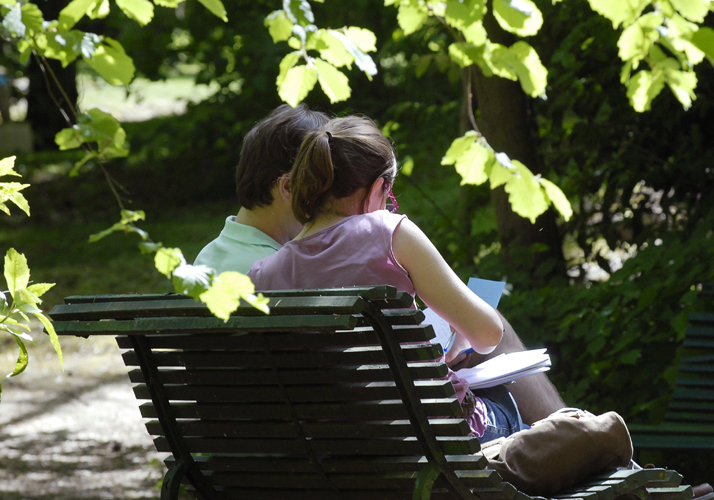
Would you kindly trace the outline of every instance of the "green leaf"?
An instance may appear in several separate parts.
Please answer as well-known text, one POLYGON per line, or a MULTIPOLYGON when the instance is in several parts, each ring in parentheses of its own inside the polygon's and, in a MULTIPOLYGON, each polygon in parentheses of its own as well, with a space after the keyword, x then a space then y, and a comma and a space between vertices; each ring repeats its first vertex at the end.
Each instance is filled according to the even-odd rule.
POLYGON ((293 23, 305 27, 314 22, 314 17, 309 2, 306 0, 283 0, 283 9, 293 23))
POLYGON ((113 233, 119 231, 138 233, 145 241, 147 237, 147 233, 132 224, 134 222, 145 219, 145 213, 140 210, 135 211, 121 210, 121 220, 109 228, 94 234, 90 235, 89 240, 90 243, 96 242, 113 233))
POLYGON ((86 163, 99 156, 99 152, 91 150, 93 151, 86 152, 84 157, 80 160, 75 163, 73 167, 68 174, 70 178, 75 177, 79 175, 79 171, 86 163))
POLYGON ((517 169, 515 165, 513 165, 510 159, 505 153, 496 153, 495 156, 496 161, 493 167, 489 178, 490 182, 490 186, 492 190, 499 186, 503 185, 510 181, 513 176, 517 175, 517 169))
POLYGON ((570 203, 565 195, 560 188, 549 180, 541 178, 540 182, 544 190, 546 195, 558 212, 562 215, 564 220, 567 221, 572 217, 573 211, 570 203))
POLYGON ((338 32, 332 30, 320 32, 318 47, 321 58, 336 67, 346 66, 351 67, 351 65, 356 59, 349 53, 340 39, 336 35, 338 32))
POLYGON ((317 80, 317 72, 314 67, 302 66, 298 66, 289 69, 286 76, 278 90, 282 100, 294 107, 301 102, 314 87, 317 80))
POLYGON ((115 0, 118 7, 130 18, 136 21, 142 26, 146 25, 153 19, 154 13, 154 5, 148 0, 115 0))
POLYGON ((414 167, 414 160, 410 155, 405 156, 401 167, 399 172, 407 177, 409 177, 412 175, 414 167))
POLYGON ((472 142, 471 146, 461 157, 456 160, 455 167, 457 172, 462 178, 460 185, 470 184, 480 185, 487 181, 495 160, 495 158, 492 150, 479 140, 472 142))
POLYGON ((505 190, 509 195, 509 201, 514 212, 534 223, 538 216, 547 211, 548 205, 539 184, 531 172, 527 167, 517 160, 512 160, 512 164, 516 167, 518 174, 511 176, 505 186, 505 190))
POLYGON ((16 364, 14 370, 9 374, 4 377, 7 378, 13 377, 23 372, 26 368, 28 364, 29 358, 27 348, 19 337, 14 336, 20 350, 16 364))
POLYGON ((665 83, 661 71, 656 74, 646 70, 642 70, 629 80, 627 94, 631 105, 636 111, 641 112, 651 109, 651 101, 663 90, 665 83))
POLYGON ((228 21, 225 8, 223 4, 220 0, 197 0, 213 14, 219 18, 226 22, 228 21))
POLYGON ((517 59, 520 63, 516 65, 516 71, 522 87, 525 93, 533 97, 544 94, 547 83, 547 69, 543 66, 537 53, 530 45, 520 40, 510 47, 509 51, 514 54, 517 59))
POLYGON ((346 37, 354 43, 358 48, 364 52, 376 51, 376 37, 374 33, 367 29, 356 27, 348 27, 345 33, 346 37))
POLYGON ((34 315, 43 325, 58 356, 59 361, 61 365, 63 371, 64 371, 62 350, 59 341, 57 334, 52 324, 48 318, 41 313, 34 313, 34 315))
POLYGON ((697 85, 697 77, 693 70, 685 71, 681 71, 668 68, 664 70, 664 79, 667 84, 676 97, 682 104, 685 110, 689 109, 696 98, 694 91, 697 85))
POLYGON ((486 3, 482 0, 447 0, 444 12, 444 21, 449 25, 463 31, 474 24, 482 20, 487 11, 486 3))
POLYGON ((210 311, 216 316, 226 321, 229 319, 231 313, 237 309, 241 298, 245 300, 264 312, 268 313, 267 302, 269 301, 260 295, 256 297, 254 294, 255 289, 253 284, 247 276, 237 272, 229 271, 221 274, 214 279, 211 288, 205 292, 200 296, 200 300, 205 303, 210 311))
POLYGON ((424 24, 428 17, 428 13, 422 8, 416 6, 406 5, 400 5, 397 17, 398 23, 406 35, 413 33, 420 29, 424 24))
POLYGON ((293 24, 283 10, 275 11, 265 18, 264 22, 264 26, 268 27, 269 32, 272 38, 274 43, 288 40, 292 34, 293 24))
POLYGON ((40 297, 55 285, 54 283, 37 283, 28 286, 26 289, 38 297, 40 297))
POLYGON ((94 34, 86 33, 76 30, 67 31, 67 32, 39 34, 34 37, 39 47, 42 43, 44 37, 46 44, 44 51, 44 55, 49 58, 59 60, 62 64, 65 67, 76 59, 79 55, 83 53, 83 45, 86 45, 85 38, 89 40, 96 39, 96 43, 99 43, 99 38, 94 34))
POLYGON ((185 260, 180 249, 178 248, 160 248, 155 255, 155 266, 157 270, 169 278, 174 270, 181 265, 185 264, 185 260))
POLYGON ((709 11, 709 2, 704 0, 669 0, 671 4, 682 16, 691 21, 697 23, 702 23, 709 11))
MULTIPOLYGON (((377 73, 377 68, 372 58, 364 52, 344 34, 338 31, 332 30, 328 30, 328 33, 339 40, 343 44, 344 48, 354 59, 355 64, 370 78, 377 73)), ((328 60, 330 62, 334 65, 339 67, 339 65, 335 64, 328 60)))
POLYGON ((619 53, 620 58, 624 61, 632 60, 632 65, 633 69, 637 68, 638 62, 645 58, 649 53, 653 43, 660 37, 658 29, 664 21, 664 15, 657 13, 648 13, 641 17, 634 23, 626 28, 622 33, 618 41, 619 53))
POLYGON ((179 3, 183 2, 185 0, 153 0, 156 5, 169 8, 174 8, 178 7, 179 3))
POLYGON ((20 192, 22 190, 30 186, 29 184, 22 184, 14 182, 2 182, 0 185, 0 209, 8 215, 10 215, 10 210, 5 203, 7 201, 12 201, 30 217, 30 210, 29 205, 24 197, 20 192))
MULTIPOLYGON (((109 0, 99 0, 87 13, 88 17, 92 19, 103 19, 109 14, 110 10, 109 0)), ((158 6, 160 0, 155 0, 155 2, 158 6)))
POLYGON ((485 44, 487 39, 487 33, 481 21, 479 21, 470 25, 461 31, 462 32, 466 41, 478 46, 485 44))
POLYGON ((700 27, 699 30, 692 34, 690 41, 694 45, 705 54, 710 63, 714 65, 714 29, 707 27, 700 27))
POLYGON ((22 20, 22 9, 21 4, 15 4, 4 17, 2 23, 3 28, 16 36, 21 38, 25 36, 26 32, 26 27, 22 20))
POLYGON ((448 50, 450 58, 461 67, 464 68, 470 66, 479 62, 483 63, 483 55, 484 51, 483 48, 478 48, 469 43, 460 42, 450 44, 448 50))
POLYGON ((616 30, 621 23, 628 25, 640 16, 644 8, 651 3, 649 0, 588 0, 592 9, 610 20, 613 24, 613 28, 616 30))
POLYGON ((209 267, 201 265, 195 266, 194 265, 182 264, 173 270, 173 276, 172 283, 176 292, 186 295, 198 300, 201 294, 209 289, 215 270, 209 267))
POLYGON ((73 0, 63 9, 62 9, 59 15, 59 30, 69 30, 97 4, 97 0, 73 0))
POLYGON ((445 154, 441 161, 441 165, 452 165, 464 154, 470 149, 474 141, 479 135, 474 131, 468 131, 465 135, 454 140, 445 154))
POLYGON ((348 78, 336 68, 329 63, 318 58, 314 60, 317 70, 319 84, 332 103, 343 101, 350 97, 351 91, 348 78))
POLYGON ((74 149, 85 143, 96 143, 98 148, 98 156, 110 157, 126 156, 128 151, 125 147, 126 134, 120 123, 113 116, 98 109, 94 108, 78 116, 78 123, 71 127, 62 130, 56 134, 55 141, 61 150, 74 149))
POLYGON ((22 254, 17 252, 14 248, 10 248, 7 252, 4 259, 4 275, 10 293, 13 299, 18 291, 26 289, 29 283, 30 271, 28 266, 26 257, 22 254))
POLYGON ((289 70, 296 65, 300 57, 300 53, 296 51, 288 54, 283 58, 279 66, 279 74, 276 81, 276 84, 279 90, 286 77, 289 70))
POLYGON ((109 83, 113 85, 128 85, 133 78, 135 70, 133 61, 125 52, 122 46, 116 41, 108 37, 104 37, 103 44, 97 47, 94 53, 90 56, 83 55, 85 61, 103 78, 109 83))
POLYGON ((530 0, 493 0, 493 13, 499 24, 504 30, 522 36, 531 36, 536 34, 540 29, 543 23, 543 19, 542 14, 535 4, 530 0))
POLYGON ((38 6, 32 3, 27 3, 22 6, 22 21, 25 26, 29 29, 36 31, 43 31, 43 21, 44 21, 42 13, 38 6))
POLYGON ((0 160, 0 176, 11 175, 21 177, 21 175, 14 170, 14 166, 16 158, 16 156, 11 156, 0 160))

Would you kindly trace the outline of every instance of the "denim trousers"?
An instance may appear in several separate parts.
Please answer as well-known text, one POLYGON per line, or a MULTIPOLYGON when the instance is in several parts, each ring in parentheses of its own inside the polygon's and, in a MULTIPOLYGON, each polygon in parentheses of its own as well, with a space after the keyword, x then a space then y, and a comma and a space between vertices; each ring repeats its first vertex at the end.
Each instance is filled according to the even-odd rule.
POLYGON ((487 409, 487 415, 486 428, 483 436, 478 438, 481 444, 502 437, 506 437, 518 431, 530 428, 528 425, 524 424, 521 417, 516 403, 511 394, 502 384, 493 388, 479 389, 472 391, 474 395, 482 399, 487 409))

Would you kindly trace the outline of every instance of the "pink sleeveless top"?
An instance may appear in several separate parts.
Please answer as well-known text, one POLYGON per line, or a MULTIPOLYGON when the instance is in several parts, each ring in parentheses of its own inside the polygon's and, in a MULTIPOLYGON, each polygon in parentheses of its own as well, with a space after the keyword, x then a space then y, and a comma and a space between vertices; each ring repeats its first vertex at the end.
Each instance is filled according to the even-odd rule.
MULTIPOLYGON (((299 240, 290 241, 274 254, 262 260, 255 262, 248 273, 257 290, 272 290, 339 287, 348 286, 367 286, 388 284, 415 297, 415 288, 407 272, 395 259, 392 249, 392 238, 396 229, 406 216, 381 210, 376 212, 348 217, 333 225, 299 240)), ((487 409, 480 398, 475 397, 475 410, 468 420, 470 427, 478 438, 484 434, 487 409)), ((452 381, 459 401, 463 401, 469 384, 449 370, 448 378, 452 381)))

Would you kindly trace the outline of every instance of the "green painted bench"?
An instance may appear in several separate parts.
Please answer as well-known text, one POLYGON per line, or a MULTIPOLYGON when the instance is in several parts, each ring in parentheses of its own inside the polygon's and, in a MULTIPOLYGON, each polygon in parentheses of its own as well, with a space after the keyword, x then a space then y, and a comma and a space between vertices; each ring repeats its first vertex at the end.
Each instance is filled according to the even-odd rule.
MULTIPOLYGON (((628 425, 636 451, 643 449, 714 449, 714 312, 695 312, 688 315, 688 326, 683 344, 684 352, 679 363, 674 392, 663 421, 657 425, 628 425)), ((708 284, 699 295, 705 299, 714 299, 714 288, 708 284)))
MULTIPOLYGON (((177 295, 74 296, 54 308, 50 314, 59 335, 116 335, 138 399, 147 401, 139 406, 158 450, 169 453, 161 500, 176 499, 182 481, 201 499, 310 500, 352 499, 356 500, 439 499, 524 500, 531 498, 502 480, 496 472, 488 469, 477 440, 471 436, 451 383, 443 379, 447 372, 440 346, 428 343, 434 336, 432 327, 421 325, 423 314, 410 308, 412 297, 391 287, 269 292, 271 313, 269 317, 243 304, 227 323, 211 316, 203 305, 177 295)), ((597 476, 553 498, 573 500, 611 500, 629 492, 642 500, 688 500, 693 493, 676 472, 660 469, 615 471, 597 476)))

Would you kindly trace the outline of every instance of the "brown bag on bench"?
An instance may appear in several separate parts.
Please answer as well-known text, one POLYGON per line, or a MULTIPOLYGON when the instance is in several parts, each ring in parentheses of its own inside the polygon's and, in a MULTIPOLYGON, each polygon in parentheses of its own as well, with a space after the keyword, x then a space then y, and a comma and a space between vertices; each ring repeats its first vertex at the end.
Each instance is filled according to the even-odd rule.
POLYGON ((525 493, 533 495, 550 495, 569 487, 590 475, 610 469, 627 466, 631 461, 633 450, 629 433, 623 419, 614 411, 597 416, 582 410, 566 409, 534 423, 531 429, 518 432, 506 438, 501 438, 482 445, 482 451, 489 461, 488 468, 496 470, 504 479, 525 493))

